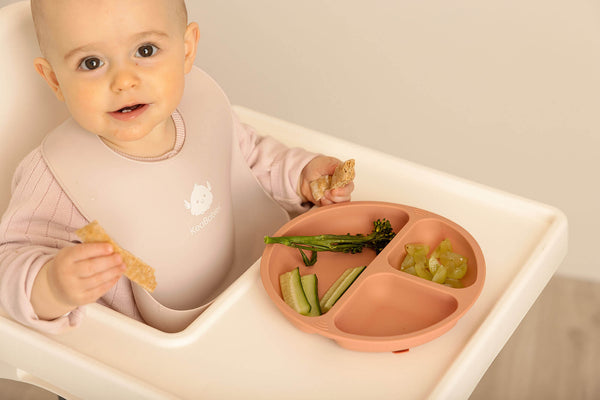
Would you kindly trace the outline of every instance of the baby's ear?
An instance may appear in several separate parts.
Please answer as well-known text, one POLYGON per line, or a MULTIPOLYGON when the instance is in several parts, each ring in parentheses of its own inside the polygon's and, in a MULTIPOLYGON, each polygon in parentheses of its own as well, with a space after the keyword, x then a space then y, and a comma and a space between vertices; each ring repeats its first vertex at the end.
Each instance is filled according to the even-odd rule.
POLYGON ((34 66, 39 75, 45 80, 60 102, 65 100, 61 90, 60 85, 50 63, 44 58, 39 57, 34 60, 34 66))
POLYGON ((199 27, 197 23, 193 22, 187 26, 184 37, 185 55, 184 68, 185 66, 185 73, 188 73, 191 69, 193 65, 195 58, 200 35, 199 27))

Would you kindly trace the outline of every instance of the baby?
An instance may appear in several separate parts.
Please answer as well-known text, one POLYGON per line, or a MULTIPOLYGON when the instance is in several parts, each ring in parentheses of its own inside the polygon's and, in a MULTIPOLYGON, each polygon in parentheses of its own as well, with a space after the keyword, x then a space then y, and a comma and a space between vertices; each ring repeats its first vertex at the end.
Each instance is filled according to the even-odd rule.
POLYGON ((65 103, 72 117, 54 131, 21 162, 14 176, 11 201, 0 223, 0 304, 15 320, 46 332, 60 332, 81 322, 83 306, 96 301, 143 322, 131 282, 125 278, 123 261, 108 243, 80 243, 74 232, 97 218, 120 245, 159 269, 158 283, 166 289, 154 297, 162 304, 175 309, 195 308, 205 303, 208 295, 224 279, 232 259, 236 208, 243 199, 236 199, 236 183, 256 184, 290 214, 304 211, 312 204, 323 205, 350 200, 353 183, 328 192, 317 202, 310 191, 310 181, 332 174, 340 160, 286 147, 268 137, 262 137, 238 121, 221 91, 209 77, 194 66, 200 27, 194 22, 188 24, 184 0, 31 0, 32 13, 43 58, 37 58, 33 65, 59 99, 65 103))

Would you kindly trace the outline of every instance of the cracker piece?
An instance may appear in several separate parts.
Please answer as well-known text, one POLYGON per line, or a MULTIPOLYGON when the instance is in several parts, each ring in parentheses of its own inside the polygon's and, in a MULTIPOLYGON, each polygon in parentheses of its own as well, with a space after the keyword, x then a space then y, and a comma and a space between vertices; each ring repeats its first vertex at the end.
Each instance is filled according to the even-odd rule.
POLYGON ((311 192, 315 201, 319 201, 324 195, 325 191, 345 186, 353 180, 355 176, 355 159, 350 159, 338 165, 332 175, 323 176, 311 182, 310 183, 311 192))
POLYGON ((150 292, 154 291, 157 285, 154 273, 154 269, 127 251, 118 246, 103 229, 97 221, 94 221, 75 232, 81 239, 85 243, 107 242, 111 244, 116 252, 121 255, 126 266, 125 274, 131 281, 135 282, 150 292))
POLYGON ((355 163, 355 159, 350 159, 338 165, 333 173, 329 190, 345 186, 355 178, 355 168, 354 170, 355 163))
POLYGON ((331 180, 331 176, 327 175, 319 178, 311 182, 310 183, 311 192, 313 197, 316 201, 320 200, 324 195, 325 191, 329 189, 330 184, 331 180))

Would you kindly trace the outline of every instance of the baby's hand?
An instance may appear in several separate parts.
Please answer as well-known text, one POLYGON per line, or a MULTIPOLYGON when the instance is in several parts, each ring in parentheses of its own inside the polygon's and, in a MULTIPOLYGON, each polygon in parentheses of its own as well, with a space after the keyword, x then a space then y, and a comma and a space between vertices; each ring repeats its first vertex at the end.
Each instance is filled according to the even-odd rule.
POLYGON ((317 156, 308 163, 304 168, 301 174, 300 192, 309 201, 320 206, 341 202, 350 201, 352 192, 354 189, 354 183, 351 182, 342 187, 325 191, 324 195, 320 200, 316 201, 313 196, 309 183, 323 176, 332 175, 338 165, 342 163, 339 159, 333 157, 323 156, 317 156))
MULTIPOLYGON (((35 309, 40 318, 53 316, 55 318, 79 306, 94 302, 108 291, 120 278, 126 269, 121 256, 117 253, 114 253, 111 245, 107 243, 87 243, 61 249, 53 259, 44 266, 47 285, 44 289, 44 281, 38 286, 43 288, 38 293, 37 301, 42 310, 35 309), (44 306, 40 304, 45 296, 51 297, 44 306)), ((36 305, 32 294, 32 303, 36 309, 36 305)))

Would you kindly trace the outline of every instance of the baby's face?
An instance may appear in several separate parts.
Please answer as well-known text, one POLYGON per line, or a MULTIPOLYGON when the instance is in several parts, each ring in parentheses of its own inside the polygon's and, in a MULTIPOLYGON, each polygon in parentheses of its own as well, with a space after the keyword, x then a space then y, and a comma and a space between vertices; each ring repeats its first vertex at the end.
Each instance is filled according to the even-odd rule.
POLYGON ((181 100, 184 86, 184 76, 192 66, 198 37, 196 24, 191 24, 186 28, 185 23, 170 0, 52 0, 46 8, 43 18, 45 54, 55 78, 55 92, 60 99, 64 100, 73 118, 84 128, 118 145, 127 142, 132 143, 149 135, 165 133, 170 121, 170 116, 181 100))

